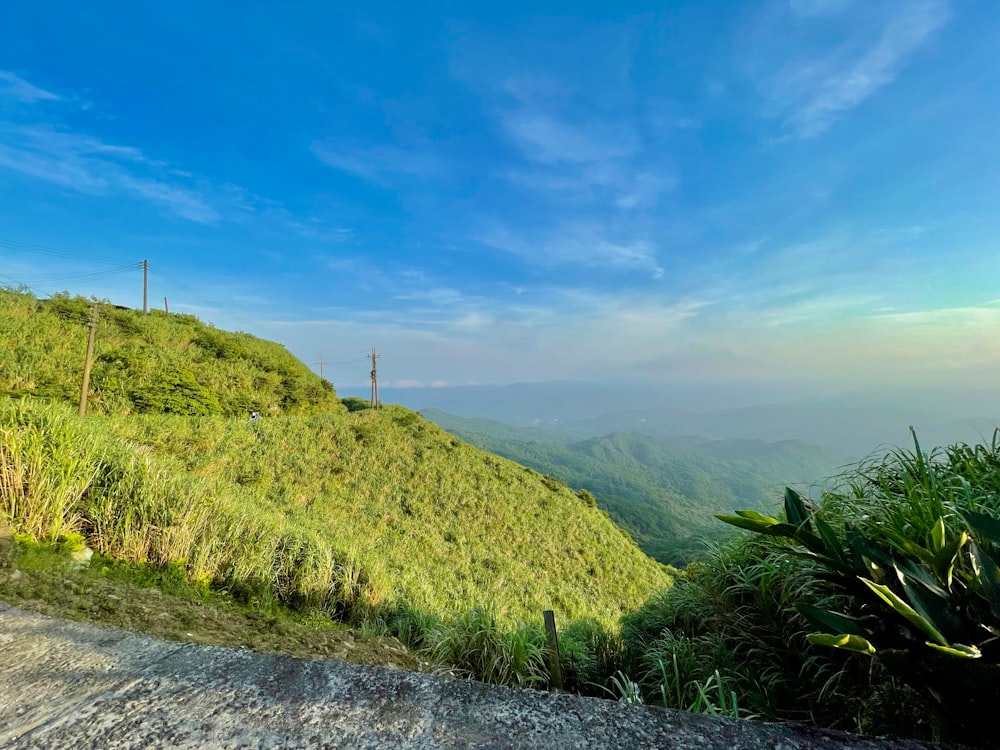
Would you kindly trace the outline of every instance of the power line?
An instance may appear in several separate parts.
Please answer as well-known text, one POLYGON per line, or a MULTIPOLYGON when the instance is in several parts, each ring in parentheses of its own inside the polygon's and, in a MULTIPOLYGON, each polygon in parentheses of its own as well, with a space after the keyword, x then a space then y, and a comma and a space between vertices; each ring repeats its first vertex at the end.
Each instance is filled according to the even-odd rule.
POLYGON ((22 252, 102 264, 122 264, 123 258, 110 258, 105 256, 93 255, 78 252, 63 250, 43 245, 4 238, 0 238, 0 246, 22 252))
MULTIPOLYGON (((37 273, 21 274, 19 279, 0 273, 0 278, 7 279, 16 285, 25 287, 38 297, 52 296, 52 294, 43 294, 35 286, 39 284, 49 288, 72 282, 91 281, 129 273, 141 269, 185 290, 192 299, 219 315, 227 318, 246 330, 271 328, 263 321, 252 321, 228 311, 227 305, 204 296, 190 285, 146 261, 125 263, 118 259, 63 250, 43 245, 4 238, 0 238, 0 247, 22 252, 96 264, 113 266, 109 268, 58 273, 37 273)), ((349 365, 371 358, 371 354, 365 353, 349 359, 336 362, 322 362, 321 368, 349 365)), ((269 335, 274 338, 279 338, 278 332, 273 327, 269 335)), ((146 291, 144 283, 144 305, 146 300, 146 291)))

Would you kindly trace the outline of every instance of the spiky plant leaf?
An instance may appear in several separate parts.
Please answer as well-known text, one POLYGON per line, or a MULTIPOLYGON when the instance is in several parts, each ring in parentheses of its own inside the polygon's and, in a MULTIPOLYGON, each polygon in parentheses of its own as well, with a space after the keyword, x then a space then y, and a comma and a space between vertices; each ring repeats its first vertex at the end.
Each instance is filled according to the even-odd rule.
POLYGON ((939 595, 924 587, 915 583, 905 575, 897 567, 897 574, 901 581, 906 595, 914 610, 944 636, 948 642, 969 639, 969 633, 952 611, 950 601, 947 595, 939 595))
POLYGON ((934 556, 934 570, 939 580, 944 583, 947 589, 951 590, 955 566, 962 548, 969 542, 969 535, 963 531, 959 536, 944 544, 934 556))
POLYGON ((860 625, 856 619, 842 614, 829 611, 799 601, 794 608, 799 612, 816 627, 831 630, 838 634, 846 634, 864 637, 868 634, 860 625))
POLYGON ((760 533, 766 533, 767 529, 781 523, 778 519, 761 514, 755 511, 744 511, 737 511, 737 515, 733 516, 725 515, 714 515, 717 519, 729 524, 752 531, 760 533))
POLYGON ((973 511, 964 511, 962 514, 967 524, 974 532, 985 540, 993 544, 1000 546, 1000 519, 981 513, 973 511))
POLYGON ((807 640, 811 643, 815 645, 837 648, 858 653, 873 655, 876 653, 876 648, 865 638, 859 635, 847 634, 836 635, 820 633, 807 635, 807 640))
POLYGON ((787 521, 797 528, 803 528, 808 531, 811 531, 811 526, 809 522, 809 514, 799 494, 791 488, 786 487, 784 497, 784 504, 787 521))
POLYGON ((825 521, 819 517, 814 518, 817 531, 824 543, 829 555, 837 560, 841 564, 846 564, 847 560, 843 550, 843 544, 833 528, 825 521))
POLYGON ((881 599, 913 625, 922 631, 940 644, 945 646, 949 645, 947 639, 924 617, 916 611, 906 602, 885 585, 878 584, 868 579, 860 579, 881 599))
POLYGON ((944 521, 943 517, 938 517, 937 521, 931 529, 931 548, 933 552, 937 553, 944 549, 946 533, 944 521))
POLYGON ((944 646, 928 641, 926 645, 937 651, 956 657, 968 659, 977 659, 982 657, 982 654, 976 646, 968 646, 961 644, 952 644, 949 646, 944 646))

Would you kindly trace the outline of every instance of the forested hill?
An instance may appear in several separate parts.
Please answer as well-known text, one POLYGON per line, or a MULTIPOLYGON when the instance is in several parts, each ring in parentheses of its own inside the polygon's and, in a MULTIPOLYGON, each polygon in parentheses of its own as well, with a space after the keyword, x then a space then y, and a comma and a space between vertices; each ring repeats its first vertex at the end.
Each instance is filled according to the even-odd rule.
POLYGON ((424 416, 475 445, 524 464, 578 488, 587 489, 616 522, 627 530, 647 554, 666 563, 680 565, 703 554, 705 538, 717 540, 731 533, 714 519, 713 514, 740 508, 768 508, 779 501, 784 485, 820 481, 842 463, 836 453, 795 441, 768 444, 761 441, 711 441, 683 449, 647 435, 635 433, 618 433, 576 442, 566 442, 551 431, 510 426, 488 420, 469 420, 432 409, 423 411, 424 416))
MULTIPOLYGON (((270 414, 305 414, 343 411, 333 386, 313 373, 281 345, 246 334, 222 331, 189 316, 152 311, 148 314, 99 303, 88 411, 100 413, 170 413, 182 415, 246 415, 250 410, 270 414)), ((0 288, 0 395, 37 397, 74 404, 78 404, 93 302, 63 293, 44 300, 20 291, 0 288)))
POLYGON ((505 620, 537 619, 543 609, 555 610, 561 619, 595 618, 608 626, 671 583, 671 572, 649 557, 588 498, 532 470, 469 445, 400 406, 347 411, 329 386, 280 346, 248 335, 223 333, 185 316, 148 315, 102 306, 88 416, 75 415, 91 304, 79 298, 59 297, 44 302, 8 290, 0 295, 0 526, 7 515, 15 532, 49 542, 80 534, 91 548, 110 557, 183 567, 192 578, 254 600, 275 601, 304 611, 323 610, 343 619, 376 619, 403 606, 434 616, 486 610, 505 620), (264 411, 262 418, 248 423, 243 409, 264 411))

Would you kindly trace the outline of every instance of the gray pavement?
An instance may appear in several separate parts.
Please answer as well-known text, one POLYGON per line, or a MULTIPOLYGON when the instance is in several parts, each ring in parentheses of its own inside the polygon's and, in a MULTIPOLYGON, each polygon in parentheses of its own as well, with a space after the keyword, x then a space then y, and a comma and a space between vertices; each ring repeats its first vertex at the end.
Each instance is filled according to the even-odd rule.
POLYGON ((130 632, 49 618, 0 603, 0 748, 599 748, 794 750, 877 750, 933 747, 919 742, 890 743, 788 726, 725 720, 644 706, 628 706, 602 700, 524 690, 519 691, 433 675, 163 641, 130 632))

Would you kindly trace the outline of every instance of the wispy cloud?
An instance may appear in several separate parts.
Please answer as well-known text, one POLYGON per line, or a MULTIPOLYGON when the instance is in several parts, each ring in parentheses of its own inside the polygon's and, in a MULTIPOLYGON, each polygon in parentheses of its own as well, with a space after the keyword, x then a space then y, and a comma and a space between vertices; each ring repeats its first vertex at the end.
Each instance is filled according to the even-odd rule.
POLYGON ((342 144, 325 141, 318 141, 312 144, 312 151, 321 161, 332 168, 347 172, 372 183, 383 185, 401 175, 423 179, 443 177, 447 170, 445 162, 438 156, 427 149, 408 149, 393 145, 358 145, 342 144))
POLYGON ((852 0, 789 0, 788 5, 792 12, 798 16, 807 17, 812 17, 833 15, 844 10, 851 4, 852 0))
POLYGON ((677 187, 678 175, 661 154, 654 154, 644 146, 631 119, 623 116, 612 118, 591 110, 576 89, 555 79, 514 76, 503 81, 501 90, 508 101, 499 106, 497 117, 501 130, 522 156, 527 166, 511 168, 502 174, 511 181, 545 194, 550 198, 626 211, 654 206, 661 196, 677 187))
MULTIPOLYGON (((915 55, 950 18, 949 0, 901 0, 887 4, 875 3, 851 11, 853 24, 829 26, 849 9, 849 3, 830 0, 800 0, 790 4, 791 11, 807 23, 817 24, 815 31, 841 39, 838 43, 819 52, 774 66, 772 61, 764 61, 758 74, 760 86, 773 107, 777 109, 789 131, 802 138, 811 138, 823 133, 839 117, 862 104, 895 80, 915 55), (861 16, 880 15, 867 23, 860 23, 861 16)), ((769 50, 782 49, 784 42, 778 42, 786 33, 786 21, 779 16, 771 21, 756 42, 769 50)), ((811 50, 823 43, 824 36, 808 37, 811 50)))
POLYGON ((178 217, 202 224, 214 223, 222 217, 201 190, 188 184, 192 181, 166 163, 150 158, 138 147, 107 142, 98 137, 57 123, 59 109, 81 110, 79 100, 45 90, 8 71, 0 71, 0 97, 11 98, 24 106, 7 112, 7 120, 0 120, 0 169, 6 169, 74 191, 91 195, 132 196, 157 206, 178 217), (37 107, 40 102, 62 103, 55 112, 37 107))
POLYGON ((501 118, 503 126, 510 136, 530 159, 546 164, 571 163, 596 163, 630 157, 635 151, 634 137, 627 127, 614 123, 578 125, 563 121, 543 112, 523 108, 504 114, 501 118))
POLYGON ((22 103, 29 104, 44 101, 57 101, 61 99, 59 95, 35 86, 12 72, 0 70, 0 97, 8 97, 22 103))
POLYGON ((648 240, 632 238, 628 239, 612 238, 602 226, 585 223, 570 223, 536 236, 527 235, 502 227, 496 227, 483 233, 479 238, 482 243, 500 250, 514 254, 539 265, 548 266, 564 264, 575 264, 593 268, 609 268, 621 271, 642 271, 654 278, 662 278, 664 271, 657 259, 657 246, 648 240))
POLYGON ((200 223, 213 223, 221 217, 218 211, 209 205, 199 192, 156 175, 161 164, 145 157, 139 149, 106 143, 89 135, 55 129, 50 126, 8 124, 0 126, 0 166, 82 193, 97 195, 127 195, 136 196, 161 207, 182 218, 200 223))

